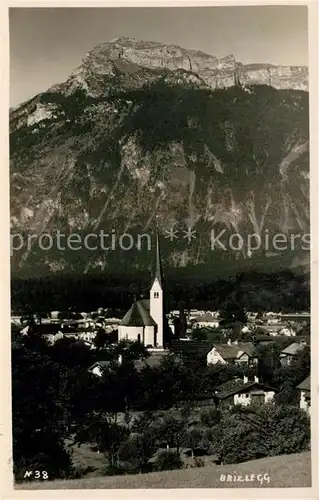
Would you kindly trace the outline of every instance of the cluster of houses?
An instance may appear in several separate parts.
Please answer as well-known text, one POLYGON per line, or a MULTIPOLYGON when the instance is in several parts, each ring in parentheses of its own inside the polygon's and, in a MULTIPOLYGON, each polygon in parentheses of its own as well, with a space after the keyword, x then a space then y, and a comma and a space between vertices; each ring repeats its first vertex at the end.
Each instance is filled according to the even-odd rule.
MULTIPOLYGON (((107 310, 100 309, 91 313, 75 313, 54 311, 44 317, 35 314, 32 321, 25 322, 17 317, 13 317, 12 321, 19 329, 22 335, 36 334, 44 338, 51 344, 62 338, 72 338, 95 350, 94 340, 99 330, 109 333, 119 330, 124 325, 126 331, 134 330, 142 332, 146 325, 151 325, 155 329, 154 322, 150 321, 149 307, 141 312, 136 301, 123 319, 107 317, 107 310), (140 325, 140 314, 144 315, 142 319, 144 326, 140 325)), ((213 397, 204 399, 201 404, 219 404, 223 407, 237 404, 248 405, 254 403, 263 404, 270 401, 274 398, 276 390, 260 382, 257 377, 250 381, 245 376, 242 380, 237 378, 217 387, 213 397)), ((195 348, 203 351, 205 361, 207 365, 234 363, 241 366, 255 367, 258 362, 255 345, 252 341, 244 342, 228 339, 225 343, 219 342, 200 342, 195 348)), ((219 323, 219 317, 218 312, 208 312, 192 310, 189 317, 193 328, 210 328, 215 329, 219 323)), ((162 347, 154 347, 151 343, 149 347, 150 357, 134 361, 135 368, 139 371, 147 366, 156 367, 170 351, 162 347)), ((302 337, 294 336, 294 341, 280 352, 280 361, 283 366, 289 366, 294 358, 309 342, 302 337)), ((310 412, 310 376, 297 387, 299 392, 300 408, 310 412)), ((95 375, 101 377, 104 371, 110 369, 111 361, 99 361, 88 370, 95 375)), ((276 323, 278 317, 271 314, 265 314, 271 329, 282 324, 282 319, 276 323)), ((180 339, 179 344, 188 348, 194 342, 184 342, 180 339)), ((168 315, 168 323, 178 312, 174 311, 168 315)), ((268 334, 267 341, 274 341, 273 336, 268 334)), ((306 315, 301 315, 303 320, 306 315)), ((180 353, 183 359, 182 349, 180 353)))
MULTIPOLYGON (((139 302, 135 301, 123 319, 107 317, 107 310, 100 309, 91 313, 78 313, 53 311, 44 317, 39 315, 33 315, 32 321, 23 321, 23 318, 13 317, 12 321, 19 329, 22 335, 36 334, 47 340, 50 344, 54 344, 57 340, 65 338, 72 338, 84 344, 91 349, 95 349, 94 339, 100 330, 109 333, 120 330, 127 332, 133 331, 143 333, 147 327, 152 327, 150 339, 154 335, 155 327, 155 322, 151 321, 149 301, 146 307, 139 307, 139 302)), ((249 381, 245 376, 243 380, 237 378, 217 387, 214 395, 201 401, 201 405, 214 404, 219 404, 223 407, 236 404, 249 405, 253 403, 263 404, 270 401, 274 398, 276 390, 260 382, 257 377, 249 381)), ((195 349, 203 351, 204 358, 207 365, 235 363, 240 366, 255 367, 258 362, 255 345, 252 341, 242 342, 225 338, 225 342, 199 342, 195 349)), ((219 312, 192 310, 189 315, 188 319, 192 328, 207 328, 216 329, 219 325, 219 312)), ((150 354, 148 358, 134 361, 135 368, 139 371, 147 366, 156 367, 170 351, 162 346, 154 346, 150 340, 151 345, 147 346, 150 354)), ((309 342, 303 337, 293 335, 294 341, 280 352, 280 361, 283 366, 289 366, 295 357, 309 342)), ((310 412, 310 376, 297 387, 299 392, 300 408, 310 412)), ((88 370, 95 375, 101 377, 104 371, 110 369, 111 361, 99 361, 88 370)), ((283 314, 278 320, 278 315, 265 314, 266 322, 265 327, 274 328, 281 327, 283 314)), ((180 339, 179 344, 188 348, 195 342, 184 342, 180 339)), ((173 311, 168 315, 168 325, 172 318, 176 317, 177 311, 173 311)), ((267 341, 274 341, 273 335, 268 333, 267 341)), ((144 338, 138 338, 135 334, 134 340, 145 342, 144 338)), ((300 315, 303 321, 309 318, 305 315, 300 315)), ((256 316, 251 313, 250 317, 256 320, 256 316)), ((180 352, 183 359, 183 348, 180 352)), ((288 319, 292 321, 291 314, 288 319)), ((288 332, 282 335, 288 336, 288 332)))
POLYGON ((110 334, 118 329, 121 319, 107 317, 107 310, 98 309, 99 311, 78 313, 67 311, 53 311, 46 314, 34 314, 30 317, 12 316, 11 323, 20 331, 21 335, 35 334, 45 339, 49 344, 53 344, 57 341, 64 338, 71 338, 83 342, 92 349, 95 349, 94 340, 98 332, 102 331, 110 334))
MULTIPOLYGON (((246 375, 242 378, 237 377, 217 387, 216 387, 214 395, 199 397, 197 403, 200 406, 205 406, 218 405, 223 408, 240 404, 245 406, 253 404, 262 405, 275 400, 276 389, 260 382, 256 375, 252 381, 246 375)), ((215 344, 209 348, 206 347, 206 357, 207 365, 216 364, 230 364, 234 363, 241 366, 245 365, 250 367, 257 366, 258 360, 254 344, 250 342, 233 342, 229 341, 225 344, 215 344)), ((155 368, 160 365, 164 357, 170 355, 170 350, 164 350, 160 351, 155 349, 149 352, 149 357, 137 360, 133 362, 135 368, 138 372, 147 367, 155 368)), ((283 366, 288 366, 294 358, 307 344, 304 340, 299 343, 295 342, 282 350, 280 354, 280 361, 283 366)), ((299 402, 300 408, 310 413, 311 400, 310 395, 310 376, 296 387, 299 392, 299 402)), ((98 361, 89 368, 90 373, 102 378, 104 372, 112 369, 114 362, 110 361, 98 361)), ((122 356, 119 357, 115 364, 122 364, 122 356)), ((182 355, 179 359, 183 359, 182 355)))
MULTIPOLYGON (((169 352, 165 337, 167 333, 174 337, 174 321, 180 313, 175 311, 165 314, 164 300, 165 290, 160 253, 159 237, 157 232, 156 237, 156 264, 154 276, 149 293, 149 299, 134 300, 122 318, 109 318, 108 310, 100 309, 91 313, 60 312, 54 311, 48 314, 35 314, 23 319, 13 316, 11 320, 23 335, 35 334, 43 337, 51 344, 62 338, 72 338, 94 349, 94 340, 99 331, 111 334, 117 332, 117 341, 126 340, 139 342, 147 348, 151 355, 144 360, 137 360, 134 365, 138 371, 147 366, 157 366, 169 352)), ((262 331, 267 341, 277 336, 295 337, 295 341, 281 351, 280 360, 283 366, 289 365, 295 356, 307 345, 307 341, 299 336, 299 343, 296 336, 302 327, 310 322, 310 315, 306 313, 285 315, 269 312, 263 315, 252 312, 247 312, 247 325, 242 325, 241 332, 255 332, 257 327, 262 331)), ((239 365, 256 366, 258 361, 253 341, 240 342, 225 338, 226 342, 201 343, 198 347, 202 351, 207 365, 234 363, 239 365)), ((217 388, 213 399, 221 404, 250 404, 254 402, 265 403, 274 398, 275 390, 262 384, 256 377, 253 381, 235 379, 217 388)), ((218 329, 221 319, 218 311, 199 311, 195 309, 188 311, 187 318, 188 334, 197 329, 218 329)), ((305 409, 310 409, 310 380, 306 379, 298 388, 300 392, 300 406, 305 409)), ((96 376, 102 376, 103 371, 110 368, 109 361, 100 361, 89 369, 96 376)), ((190 335, 180 341, 180 345, 191 344, 182 340, 190 340, 190 335)), ((182 348, 179 354, 182 355, 182 348)))
MULTIPOLYGON (((256 312, 249 311, 246 313, 247 319, 247 324, 242 326, 242 331, 246 333, 249 332, 253 333, 257 328, 259 333, 271 336, 296 336, 310 321, 310 313, 305 312, 292 314, 288 314, 268 312, 261 315, 256 312)), ((216 329, 220 327, 222 319, 218 311, 201 311, 193 309, 186 314, 188 327, 187 333, 191 333, 192 330, 199 328, 216 329)), ((179 317, 179 311, 174 310, 170 312, 168 316, 170 324, 173 328, 175 318, 179 317)))

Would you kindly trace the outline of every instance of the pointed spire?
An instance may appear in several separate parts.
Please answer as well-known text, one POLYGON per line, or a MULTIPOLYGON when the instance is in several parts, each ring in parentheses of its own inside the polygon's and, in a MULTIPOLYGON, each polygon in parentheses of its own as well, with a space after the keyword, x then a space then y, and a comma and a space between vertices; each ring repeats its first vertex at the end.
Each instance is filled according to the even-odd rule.
POLYGON ((158 225, 157 221, 158 217, 156 217, 156 262, 155 279, 157 279, 160 285, 163 286, 163 277, 161 261, 160 248, 158 225))

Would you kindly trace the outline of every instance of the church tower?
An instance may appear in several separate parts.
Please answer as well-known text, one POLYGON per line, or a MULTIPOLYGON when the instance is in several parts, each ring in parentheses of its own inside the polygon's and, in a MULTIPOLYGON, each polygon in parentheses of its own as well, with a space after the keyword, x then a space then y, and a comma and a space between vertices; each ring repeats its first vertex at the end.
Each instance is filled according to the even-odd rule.
POLYGON ((163 296, 163 277, 161 261, 158 229, 156 225, 156 264, 154 280, 150 290, 150 314, 153 319, 157 325, 157 330, 155 334, 154 346, 162 348, 163 346, 164 313, 163 296))

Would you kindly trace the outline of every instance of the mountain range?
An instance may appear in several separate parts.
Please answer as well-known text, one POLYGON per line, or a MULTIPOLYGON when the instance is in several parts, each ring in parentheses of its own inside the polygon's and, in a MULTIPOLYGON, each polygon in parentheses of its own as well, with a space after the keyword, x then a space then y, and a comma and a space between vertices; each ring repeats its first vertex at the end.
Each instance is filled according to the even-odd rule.
MULTIPOLYGON (((194 50, 122 37, 99 45, 85 55, 80 65, 65 82, 55 85, 10 111, 11 232, 24 235, 62 232, 67 235, 75 232, 83 236, 103 230, 110 235, 153 233, 156 223, 162 236, 163 263, 172 268, 202 267, 214 275, 222 264, 258 263, 261 267, 284 262, 288 267, 308 265, 309 256, 299 244, 282 251, 263 248, 252 250, 246 246, 246 235, 305 234, 309 233, 309 134, 308 69, 304 67, 288 67, 265 64, 241 64, 232 55, 222 59, 194 50), (239 249, 211 249, 211 230, 229 235, 236 233, 243 237, 244 243, 239 249), (168 232, 173 228, 180 237, 170 239, 168 232), (196 231, 187 240, 186 230, 196 231)), ((153 258, 146 249, 80 251, 56 249, 41 250, 34 240, 32 245, 12 252, 12 272, 19 274, 46 274, 98 272, 121 268, 128 271, 145 269, 153 258)))

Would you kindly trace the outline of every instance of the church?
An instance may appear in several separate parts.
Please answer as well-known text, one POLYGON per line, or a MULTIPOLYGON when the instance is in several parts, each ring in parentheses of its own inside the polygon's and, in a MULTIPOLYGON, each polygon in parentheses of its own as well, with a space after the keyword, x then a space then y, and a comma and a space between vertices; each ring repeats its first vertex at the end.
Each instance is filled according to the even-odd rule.
POLYGON ((150 299, 134 300, 132 305, 123 318, 118 329, 118 340, 128 340, 137 341, 149 348, 163 348, 164 344, 164 325, 165 321, 164 314, 164 285, 161 260, 159 239, 158 230, 156 230, 156 264, 155 273, 150 290, 150 299))

